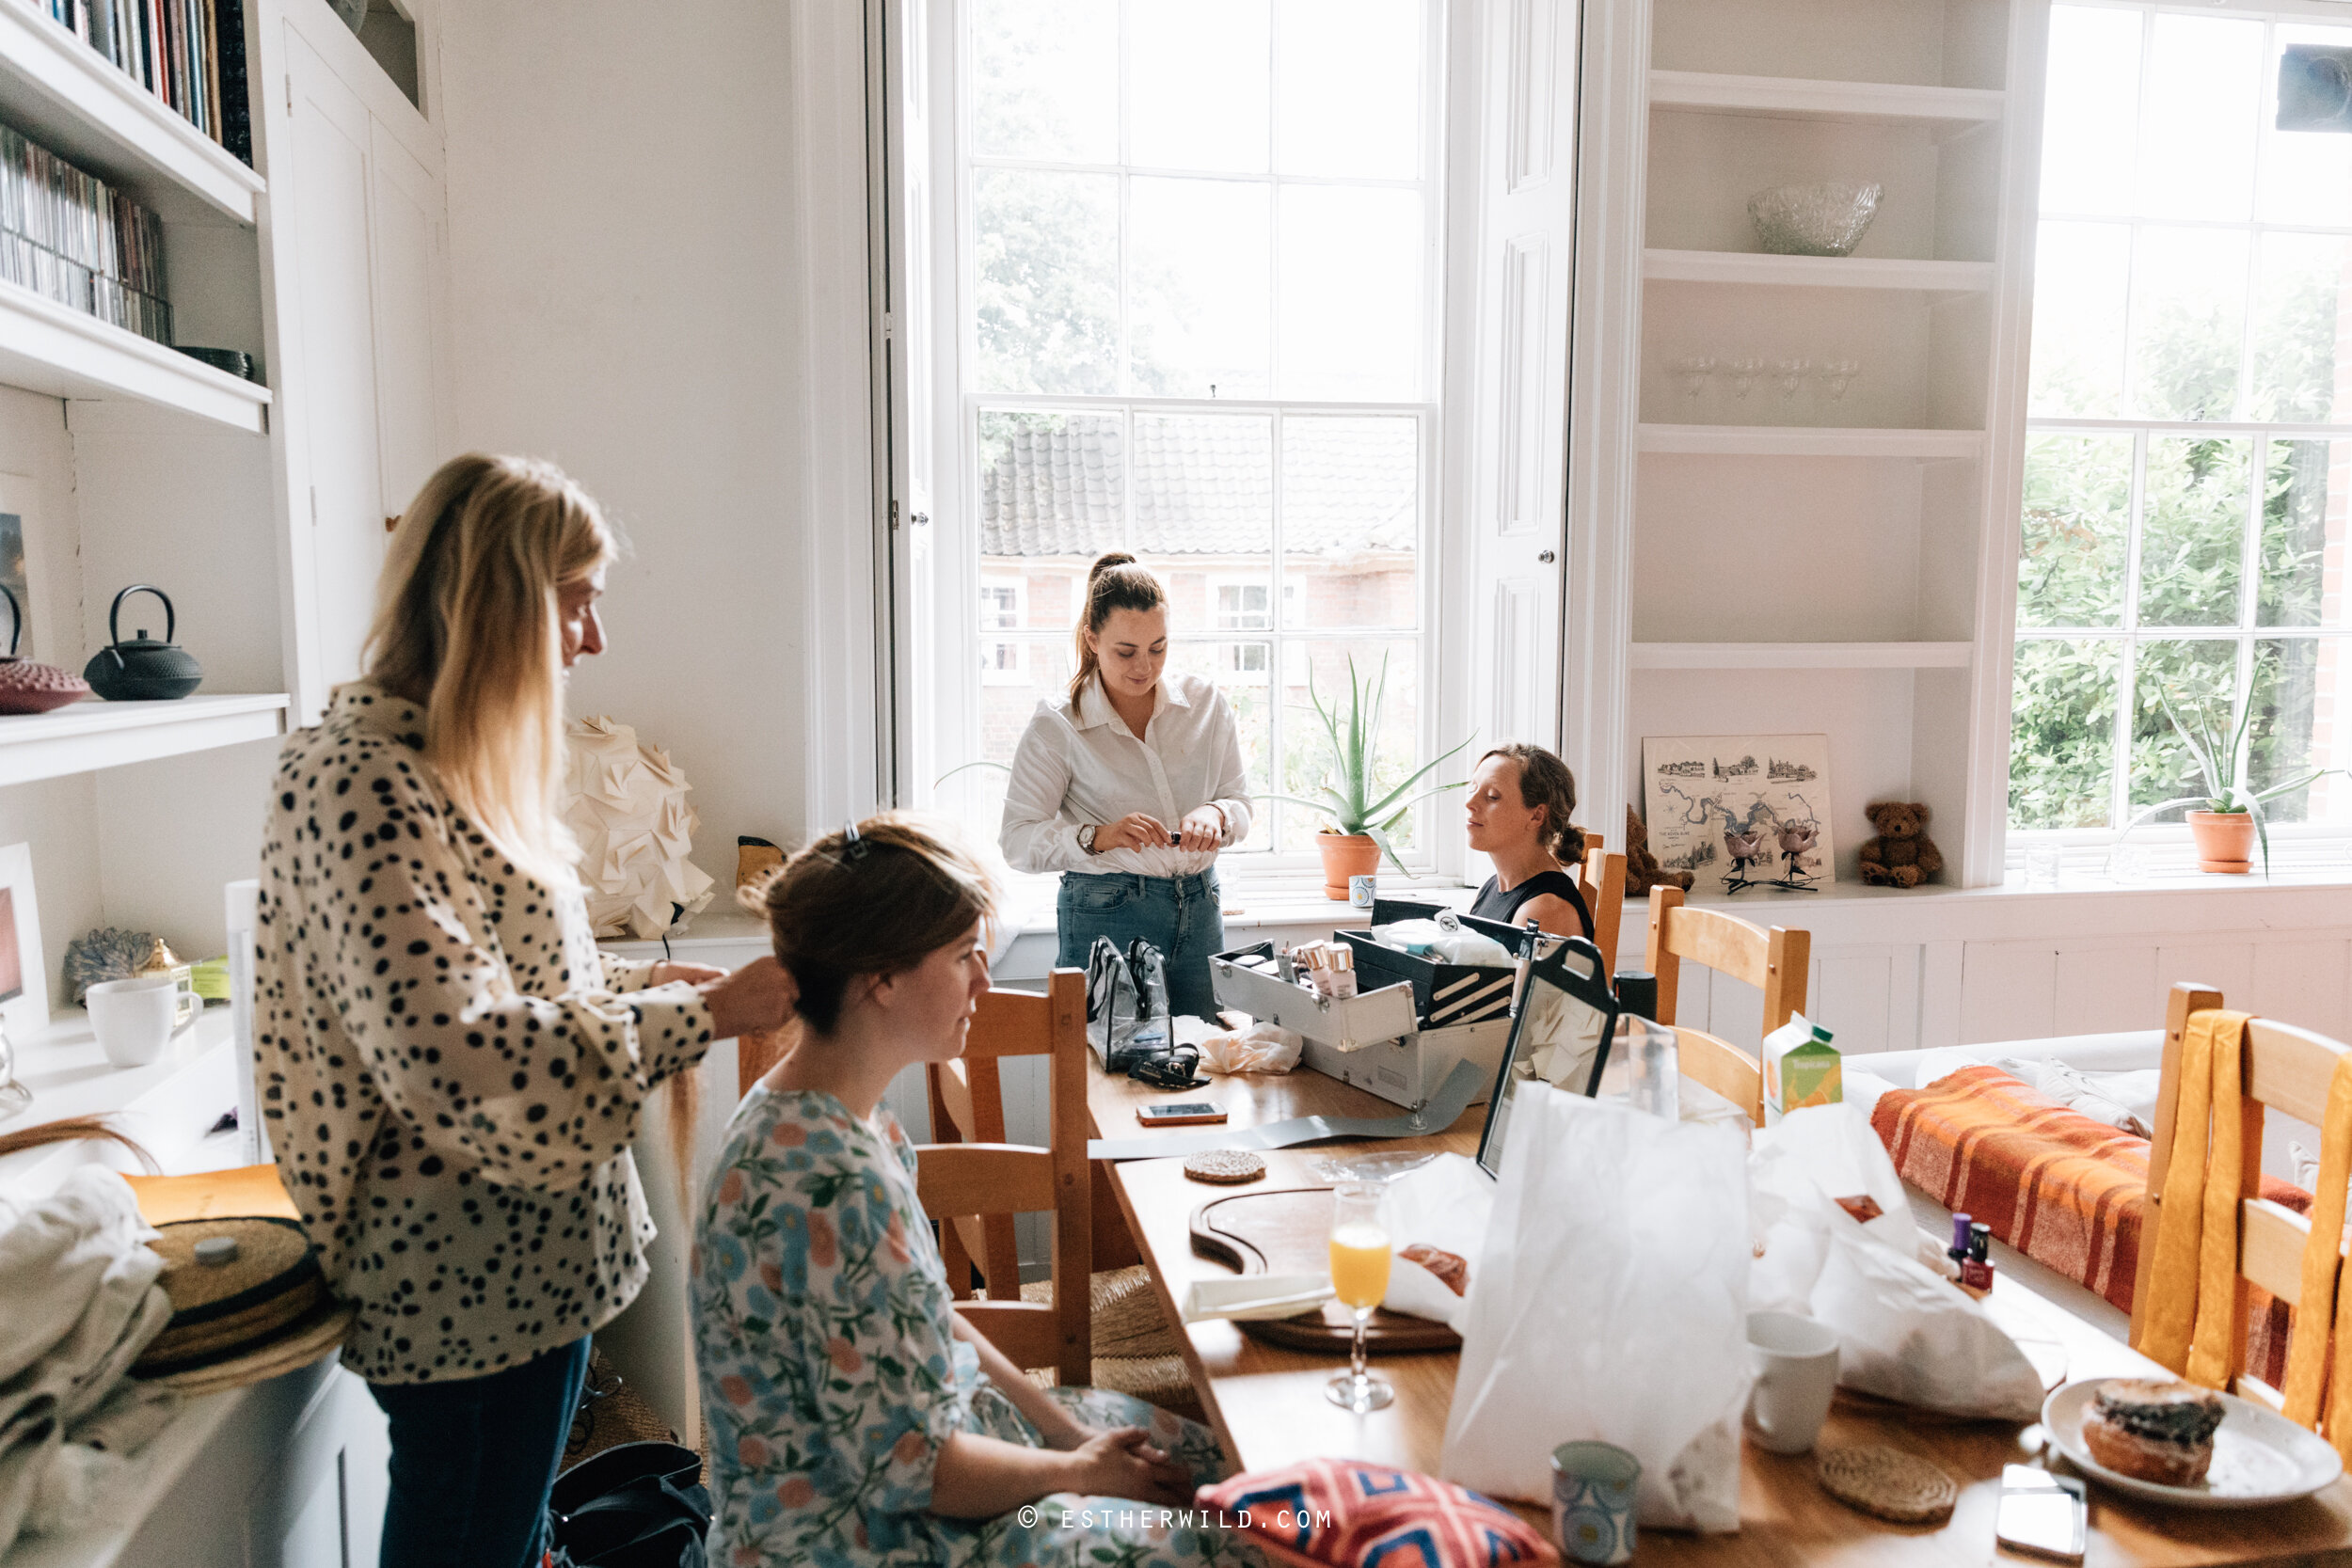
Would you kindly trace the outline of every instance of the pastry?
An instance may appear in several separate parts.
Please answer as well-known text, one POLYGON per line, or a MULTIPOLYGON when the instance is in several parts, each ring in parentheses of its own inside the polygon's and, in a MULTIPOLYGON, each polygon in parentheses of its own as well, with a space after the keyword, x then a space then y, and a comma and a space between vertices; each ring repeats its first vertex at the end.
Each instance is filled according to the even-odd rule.
POLYGON ((1937 1466, 1915 1455, 1892 1448, 1872 1446, 1831 1449, 1820 1453, 1816 1469, 1825 1491, 1841 1502, 1869 1515, 1894 1523, 1918 1525, 1942 1523, 1949 1519, 1958 1498, 1958 1485, 1937 1466))
POLYGON ((2084 1415, 2081 1434, 2093 1458, 2103 1466, 2135 1479, 2173 1486, 2191 1486, 2204 1480, 2213 1455, 2214 1436, 2226 1413, 2222 1402, 2214 1392, 2174 1380, 2113 1379, 2101 1384, 2084 1415))
POLYGON ((1424 1243, 1415 1243, 1399 1250, 1398 1256, 1417 1263, 1436 1276, 1457 1297, 1464 1294, 1467 1281, 1467 1262, 1463 1258, 1424 1243))
POLYGON ((1211 1184, 1237 1184, 1256 1180, 1264 1174, 1266 1168, 1262 1157, 1248 1151, 1233 1149, 1217 1149, 1196 1154, 1185 1160, 1184 1170, 1188 1179, 1211 1184))

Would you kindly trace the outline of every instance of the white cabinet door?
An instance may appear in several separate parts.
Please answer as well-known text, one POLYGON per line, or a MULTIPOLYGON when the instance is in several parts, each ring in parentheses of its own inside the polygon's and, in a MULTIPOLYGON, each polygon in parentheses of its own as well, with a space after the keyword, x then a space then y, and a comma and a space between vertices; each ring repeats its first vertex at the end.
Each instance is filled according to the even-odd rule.
POLYGON ((294 232, 304 401, 300 418, 310 493, 294 495, 294 527, 311 527, 319 675, 328 686, 356 677, 384 553, 382 467, 378 433, 372 221, 372 119, 361 102, 291 25, 286 29, 294 177, 285 199, 294 232))
POLYGON ((375 381, 382 510, 387 516, 400 514, 448 452, 443 451, 437 415, 438 377, 437 360, 442 196, 435 176, 379 121, 372 126, 373 161, 371 206, 374 244, 373 303, 375 381))

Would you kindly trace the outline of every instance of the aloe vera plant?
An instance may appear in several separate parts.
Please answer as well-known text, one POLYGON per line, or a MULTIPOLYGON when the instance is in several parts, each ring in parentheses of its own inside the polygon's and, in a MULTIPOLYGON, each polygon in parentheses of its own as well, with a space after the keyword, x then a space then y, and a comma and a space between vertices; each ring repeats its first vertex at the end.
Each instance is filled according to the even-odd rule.
POLYGON ((1388 657, 1385 654, 1377 676, 1368 684, 1359 674, 1353 656, 1348 657, 1349 689, 1344 709, 1337 701, 1327 706, 1309 669, 1309 695, 1332 744, 1333 766, 1313 800, 1269 794, 1262 799, 1297 804, 1327 815, 1341 833, 1371 836, 1401 874, 1406 871, 1389 836, 1413 805, 1433 796, 1463 787, 1463 782, 1430 786, 1407 797, 1419 783, 1470 743, 1470 737, 1436 757, 1394 787, 1376 794, 1375 750, 1388 675, 1388 657))
POLYGON ((2216 814, 2245 814, 2252 816, 2262 847, 2265 877, 2269 874, 2268 843, 2263 803, 2306 786, 2333 769, 2317 768, 2257 793, 2244 783, 2250 765, 2250 700, 2238 707, 2226 749, 2206 710, 2195 708, 2185 720, 2166 692, 2158 691, 2158 702, 2164 714, 2189 751, 2204 784, 2204 794, 2179 797, 2148 807, 2134 816, 2118 840, 2158 813, 2183 806, 2196 806, 2216 814))

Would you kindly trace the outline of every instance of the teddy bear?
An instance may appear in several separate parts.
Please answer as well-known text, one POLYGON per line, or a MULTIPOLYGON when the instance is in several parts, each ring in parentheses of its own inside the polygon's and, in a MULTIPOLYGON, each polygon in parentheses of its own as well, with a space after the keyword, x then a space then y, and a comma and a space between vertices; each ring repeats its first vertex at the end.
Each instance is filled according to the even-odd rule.
POLYGON ((1860 850, 1860 869, 1866 884, 1916 887, 1940 873, 1946 864, 1940 852, 1924 832, 1931 812, 1926 803, 1883 801, 1868 805, 1865 812, 1879 835, 1865 842, 1860 850))
POLYGON ((1645 824, 1632 809, 1628 808, 1625 895, 1629 897, 1644 897, 1655 887, 1673 886, 1688 891, 1695 881, 1694 874, 1688 871, 1666 872, 1646 847, 1647 837, 1645 824))

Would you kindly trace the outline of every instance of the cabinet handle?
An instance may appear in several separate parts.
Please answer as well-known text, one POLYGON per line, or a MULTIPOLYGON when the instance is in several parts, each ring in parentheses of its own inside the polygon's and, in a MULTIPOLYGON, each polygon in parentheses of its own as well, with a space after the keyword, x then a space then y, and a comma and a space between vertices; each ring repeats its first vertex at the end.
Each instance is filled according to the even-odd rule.
POLYGON ((1548 549, 1539 552, 1537 559, 1539 562, 1548 565, 1553 563, 1557 558, 1554 550, 1548 549))

